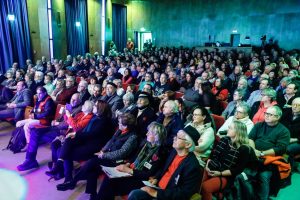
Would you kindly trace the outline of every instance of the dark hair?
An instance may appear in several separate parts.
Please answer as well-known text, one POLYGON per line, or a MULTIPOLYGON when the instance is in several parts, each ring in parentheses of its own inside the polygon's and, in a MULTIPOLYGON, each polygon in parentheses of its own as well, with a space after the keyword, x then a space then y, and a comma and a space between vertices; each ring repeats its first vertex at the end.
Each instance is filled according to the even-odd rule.
POLYGON ((128 76, 132 76, 132 73, 130 68, 126 68, 124 71, 128 70, 126 71, 128 71, 128 76))
POLYGON ((133 130, 134 129, 136 124, 136 120, 135 116, 129 113, 125 113, 119 116, 119 120, 120 120, 122 125, 127 126, 127 127, 129 130, 133 130))
POLYGON ((44 93, 47 93, 46 87, 45 89, 43 86, 38 86, 36 90, 36 91, 39 90, 44 93))
POLYGON ((204 123, 204 124, 209 123, 212 121, 211 117, 207 109, 203 107, 199 106, 196 106, 192 108, 192 110, 191 114, 193 114, 193 113, 196 109, 200 109, 203 117, 204 116, 205 116, 204 123))
POLYGON ((102 100, 98 100, 96 103, 97 111, 96 115, 99 116, 104 116, 110 118, 112 117, 112 112, 110 107, 108 103, 102 100))

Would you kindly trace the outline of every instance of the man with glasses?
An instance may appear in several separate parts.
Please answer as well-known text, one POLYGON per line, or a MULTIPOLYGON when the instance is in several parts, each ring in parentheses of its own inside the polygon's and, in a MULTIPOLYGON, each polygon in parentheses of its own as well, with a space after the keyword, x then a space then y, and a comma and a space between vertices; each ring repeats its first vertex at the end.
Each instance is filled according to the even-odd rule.
POLYGON ((187 126, 184 130, 179 130, 173 139, 173 150, 170 154, 164 166, 157 172, 155 176, 149 179, 149 181, 155 188, 149 186, 145 186, 140 189, 134 190, 129 194, 128 200, 149 199, 190 199, 191 196, 196 193, 199 192, 202 174, 202 171, 198 161, 194 153, 193 152, 200 136, 197 130, 191 126, 187 126))
POLYGON ((252 129, 254 125, 250 118, 249 119, 250 108, 247 104, 246 102, 241 102, 237 107, 233 116, 230 116, 220 128, 218 131, 218 135, 226 135, 230 124, 235 120, 240 121, 246 125, 247 129, 247 133, 249 134, 252 129))
MULTIPOLYGON (((271 106, 266 110, 265 115, 265 119, 263 122, 259 122, 254 126, 249 135, 249 142, 250 146, 254 149, 257 157, 272 156, 282 156, 286 151, 288 145, 290 141, 290 133, 288 129, 283 125, 279 121, 282 115, 282 110, 277 106, 271 106)), ((267 200, 270 194, 270 181, 273 174, 268 165, 260 166, 258 170, 258 195, 261 200, 267 200)), ((279 188, 273 188, 277 191, 272 191, 272 193, 276 195, 280 188, 280 184, 273 182, 271 183, 275 185, 279 188)))
POLYGON ((101 94, 101 86, 100 84, 96 84, 93 88, 93 95, 90 96, 89 100, 93 102, 94 103, 96 103, 96 100, 97 102, 99 98, 100 100, 101 94))

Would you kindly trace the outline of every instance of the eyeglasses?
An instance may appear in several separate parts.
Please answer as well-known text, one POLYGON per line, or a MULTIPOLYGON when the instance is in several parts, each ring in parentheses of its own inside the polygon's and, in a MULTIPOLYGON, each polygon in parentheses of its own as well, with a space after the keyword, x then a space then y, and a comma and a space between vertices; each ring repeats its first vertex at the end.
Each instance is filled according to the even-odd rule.
POLYGON ((185 138, 181 138, 176 135, 176 136, 173 137, 176 139, 178 139, 186 141, 186 139, 185 138))
POLYGON ((270 117, 278 117, 278 115, 266 112, 264 112, 265 116, 270 117))
POLYGON ((300 107, 300 104, 292 104, 292 107, 300 107))
POLYGON ((235 112, 238 114, 244 114, 244 112, 242 111, 236 110, 235 112))
POLYGON ((193 113, 192 115, 195 116, 202 116, 202 114, 193 113))

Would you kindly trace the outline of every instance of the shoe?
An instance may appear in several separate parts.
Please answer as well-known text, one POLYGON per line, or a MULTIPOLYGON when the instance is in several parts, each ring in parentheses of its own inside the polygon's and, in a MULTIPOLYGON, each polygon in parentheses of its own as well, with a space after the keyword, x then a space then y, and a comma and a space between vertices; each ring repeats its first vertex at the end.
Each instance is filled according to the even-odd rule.
POLYGON ((38 168, 39 166, 38 162, 35 160, 30 160, 26 159, 23 164, 22 164, 18 166, 17 167, 18 171, 24 171, 29 170, 34 168, 38 168))
POLYGON ((47 164, 50 171, 53 167, 54 165, 54 162, 50 161, 52 162, 48 162, 47 164))
POLYGON ((63 162, 61 161, 59 161, 55 163, 53 168, 50 170, 45 172, 46 175, 53 177, 59 174, 61 176, 63 176, 64 172, 63 162))
POLYGON ((55 187, 57 187, 57 190, 61 191, 72 190, 75 188, 76 184, 76 183, 72 181, 68 181, 61 184, 59 184, 55 187))

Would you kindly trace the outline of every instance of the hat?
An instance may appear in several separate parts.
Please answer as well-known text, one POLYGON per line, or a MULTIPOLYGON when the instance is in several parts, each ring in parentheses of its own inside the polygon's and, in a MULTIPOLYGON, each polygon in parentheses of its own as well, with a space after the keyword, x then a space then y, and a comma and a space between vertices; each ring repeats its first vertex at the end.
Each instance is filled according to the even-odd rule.
POLYGON ((185 133, 186 133, 190 136, 196 146, 198 143, 198 141, 200 137, 200 135, 196 129, 190 125, 188 126, 183 129, 185 133))
POLYGON ((150 102, 150 95, 146 92, 140 92, 140 95, 139 93, 138 98, 147 98, 150 102))
POLYGON ((107 82, 107 85, 110 85, 116 88, 117 88, 117 85, 115 83, 111 82, 107 82))

